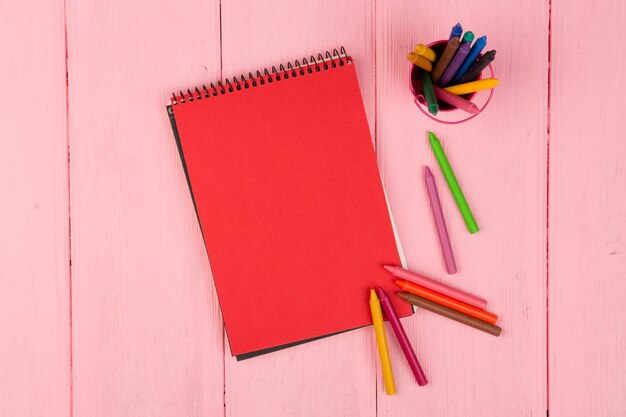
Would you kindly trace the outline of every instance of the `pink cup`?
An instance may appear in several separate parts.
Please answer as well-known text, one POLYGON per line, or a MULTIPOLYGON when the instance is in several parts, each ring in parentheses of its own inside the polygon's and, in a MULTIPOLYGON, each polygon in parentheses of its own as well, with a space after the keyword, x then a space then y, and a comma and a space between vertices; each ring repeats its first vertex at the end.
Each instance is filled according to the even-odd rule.
MULTIPOLYGON (((471 101, 479 107, 481 113, 472 114, 456 108, 442 101, 439 101, 439 111, 436 117, 431 115, 428 111, 423 93, 419 71, 417 66, 410 64, 410 72, 409 85, 416 105, 424 115, 435 121, 446 124, 456 124, 468 121, 481 114, 490 102, 493 95, 494 89, 485 90, 461 96, 467 100, 471 101)), ((440 40, 427 45, 434 50, 438 57, 442 54, 448 41, 446 40, 440 40)), ((495 74, 491 64, 476 78, 494 78, 495 74)))

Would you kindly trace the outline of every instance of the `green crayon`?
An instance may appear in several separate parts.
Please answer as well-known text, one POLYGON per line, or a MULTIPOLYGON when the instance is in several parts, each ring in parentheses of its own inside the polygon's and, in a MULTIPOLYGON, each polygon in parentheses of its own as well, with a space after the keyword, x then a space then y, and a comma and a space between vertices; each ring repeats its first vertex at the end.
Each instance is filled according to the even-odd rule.
POLYGON ((427 71, 420 70, 422 82, 424 97, 429 111, 433 116, 437 115, 439 108, 437 100, 435 94, 432 81, 429 73, 425 72, 427 71))
POLYGON ((452 194, 455 200, 468 229, 471 234, 478 232, 479 229, 463 193, 460 187, 439 140, 437 138, 432 132, 429 132, 429 140, 431 147, 452 194))
POLYGON ((462 43, 469 42, 471 43, 474 39, 474 35, 473 32, 469 31, 465 33, 462 39, 462 43))

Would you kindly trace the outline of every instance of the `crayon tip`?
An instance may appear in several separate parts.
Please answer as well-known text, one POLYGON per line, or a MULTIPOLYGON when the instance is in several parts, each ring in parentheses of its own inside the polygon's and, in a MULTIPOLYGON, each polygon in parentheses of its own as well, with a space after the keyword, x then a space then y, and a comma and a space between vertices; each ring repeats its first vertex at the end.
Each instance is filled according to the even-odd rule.
POLYGON ((450 40, 451 39, 455 37, 459 37, 462 33, 463 31, 462 27, 460 23, 457 23, 452 29, 450 36, 450 40))
POLYGON ((383 268, 389 272, 393 274, 398 267, 393 265, 384 265, 383 268))
POLYGON ((374 301, 378 301, 378 296, 377 298, 376 291, 373 289, 371 289, 370 292, 370 302, 374 301))
POLYGON ((377 287, 376 290, 376 292, 378 296, 379 300, 383 300, 388 298, 387 294, 384 291, 381 287, 377 287))
POLYGON ((472 103, 468 108, 469 111, 474 114, 479 114, 480 112, 480 108, 476 105, 472 103))
POLYGON ((396 285, 397 285, 402 288, 404 288, 404 286, 406 282, 405 280, 401 280, 399 279, 394 281, 396 285))
POLYGON ((428 166, 424 166, 424 173, 425 177, 432 177, 433 175, 429 167, 428 166))
POLYGON ((407 292, 396 292, 396 295, 405 301, 409 302, 409 296, 407 292))
POLYGON ((428 106, 428 111, 434 116, 436 116, 438 112, 439 108, 439 106, 438 105, 433 103, 428 106))
POLYGON ((487 37, 485 36, 481 36, 476 40, 475 44, 484 45, 482 46, 486 45, 487 39, 487 37))
POLYGON ((431 143, 432 143, 438 140, 434 133, 429 131, 428 133, 429 135, 429 139, 431 143))
POLYGON ((469 31, 465 33, 463 37, 463 42, 472 42, 474 38, 474 36, 473 32, 469 31))

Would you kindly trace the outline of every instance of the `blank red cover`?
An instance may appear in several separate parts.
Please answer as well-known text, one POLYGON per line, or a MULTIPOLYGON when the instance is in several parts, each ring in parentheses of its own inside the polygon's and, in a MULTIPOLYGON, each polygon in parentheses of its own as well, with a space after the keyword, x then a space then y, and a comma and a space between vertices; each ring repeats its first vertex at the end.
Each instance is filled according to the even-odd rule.
MULTIPOLYGON (((265 84, 234 91, 172 106, 220 303, 232 354, 242 355, 356 328, 370 324, 369 289, 380 285, 391 295, 397 289, 382 264, 400 265, 400 260, 361 97, 354 64, 350 63, 265 84)), ((394 304, 400 316, 411 315, 411 307, 393 296, 394 304)))

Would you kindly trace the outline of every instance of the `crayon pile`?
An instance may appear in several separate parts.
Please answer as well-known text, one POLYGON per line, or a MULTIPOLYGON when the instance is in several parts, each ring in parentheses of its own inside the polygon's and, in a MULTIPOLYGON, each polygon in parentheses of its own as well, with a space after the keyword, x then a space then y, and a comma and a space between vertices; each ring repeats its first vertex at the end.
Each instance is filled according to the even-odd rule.
MULTIPOLYGON (((383 267, 396 278, 394 282, 403 291, 396 293, 398 297, 411 304, 497 337, 501 334, 502 329, 497 326, 498 316, 485 310, 487 304, 485 300, 397 266, 387 265, 383 267)), ((388 319, 417 382, 421 386, 428 382, 407 336, 399 320, 391 301, 381 287, 371 291, 369 301, 379 353, 386 394, 393 395, 396 391, 381 311, 381 307, 388 319)), ((428 132, 429 143, 470 234, 478 232, 479 228, 439 140, 432 132, 428 132)), ((441 246, 446 269, 449 274, 455 274, 457 270, 445 222, 434 177, 427 165, 424 170, 426 187, 441 246)), ((429 81, 428 73, 424 71, 429 81)))
MULTIPOLYGON (((497 337, 501 334, 502 329, 496 325, 499 316, 485 310, 487 301, 447 285, 407 270, 399 266, 386 265, 383 267, 396 278, 394 282, 402 291, 396 295, 408 303, 497 337)), ((382 288, 371 289, 369 300, 381 365, 385 391, 389 395, 394 395, 396 391, 388 346, 383 321, 382 310, 389 320, 392 329, 405 356, 411 370, 419 386, 427 385, 428 381, 398 317, 391 301, 382 288)))
POLYGON ((453 27, 448 41, 437 45, 433 45, 433 49, 423 44, 418 44, 413 51, 409 52, 407 59, 420 69, 421 87, 415 89, 423 92, 429 113, 436 116, 440 108, 439 100, 466 112, 476 114, 480 112, 480 108, 470 101, 475 92, 493 88, 498 84, 499 80, 492 78, 478 79, 481 73, 495 58, 496 51, 492 50, 480 55, 486 46, 487 40, 486 36, 481 36, 472 44, 475 35, 470 31, 463 33, 462 24, 458 23, 453 27))

